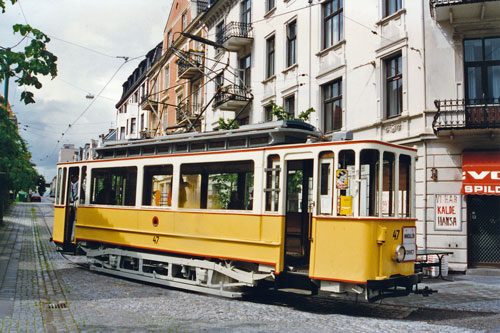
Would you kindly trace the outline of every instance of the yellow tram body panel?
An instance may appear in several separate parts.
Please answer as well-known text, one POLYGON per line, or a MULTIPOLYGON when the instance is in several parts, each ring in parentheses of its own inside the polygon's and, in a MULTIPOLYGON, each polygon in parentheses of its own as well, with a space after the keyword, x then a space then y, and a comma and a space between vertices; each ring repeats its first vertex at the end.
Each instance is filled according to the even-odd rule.
POLYGON ((213 213, 180 211, 160 211, 95 207, 79 207, 78 209, 78 218, 76 226, 76 238, 131 247, 206 257, 223 258, 254 262, 275 265, 277 273, 283 269, 282 254, 284 216, 266 216, 224 213, 213 213))
POLYGON ((54 207, 54 216, 53 233, 52 238, 54 242, 63 243, 64 241, 65 220, 66 208, 64 207, 54 207))
POLYGON ((313 237, 311 245, 310 278, 358 283, 364 283, 368 280, 379 280, 391 277, 393 275, 409 275, 414 274, 414 262, 396 262, 393 255, 397 246, 402 244, 403 233, 402 227, 415 227, 414 221, 381 219, 331 218, 319 218, 313 219, 313 237))

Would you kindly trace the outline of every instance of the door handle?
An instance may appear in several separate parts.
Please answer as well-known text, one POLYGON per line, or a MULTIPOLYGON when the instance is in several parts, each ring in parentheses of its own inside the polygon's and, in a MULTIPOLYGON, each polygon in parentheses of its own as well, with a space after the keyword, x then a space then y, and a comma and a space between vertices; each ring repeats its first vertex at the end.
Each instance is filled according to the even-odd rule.
POLYGON ((308 215, 309 219, 308 228, 308 238, 312 243, 312 215, 313 209, 315 206, 315 202, 313 201, 311 201, 308 206, 308 215))

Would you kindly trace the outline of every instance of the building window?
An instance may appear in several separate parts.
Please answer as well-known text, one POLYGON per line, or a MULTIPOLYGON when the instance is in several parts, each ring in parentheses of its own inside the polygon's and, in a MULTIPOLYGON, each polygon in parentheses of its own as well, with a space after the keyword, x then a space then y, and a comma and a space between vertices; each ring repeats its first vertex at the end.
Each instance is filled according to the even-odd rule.
POLYGON ((287 25, 287 67, 289 67, 295 64, 296 64, 296 58, 297 36, 297 25, 295 20, 287 25))
POLYGON ((275 36, 271 36, 273 37, 269 37, 266 41, 266 78, 269 78, 275 74, 275 36))
POLYGON ((120 127, 120 140, 125 140, 125 135, 126 131, 125 127, 120 127))
POLYGON ((182 30, 185 30, 187 27, 187 13, 186 13, 182 15, 182 30))
POLYGON ((135 134, 136 132, 136 118, 131 118, 130 128, 130 132, 131 134, 135 134))
POLYGON ((243 0, 241 3, 241 23, 246 24, 250 24, 251 22, 251 0, 243 0))
POLYGON ((385 16, 389 16, 401 10, 402 6, 402 0, 385 0, 385 16))
POLYGON ((217 74, 217 75, 214 80, 215 86, 215 91, 217 94, 217 91, 223 87, 224 79, 222 71, 221 73, 217 74))
POLYGON ((326 84, 322 87, 323 99, 323 128, 326 133, 332 132, 341 129, 342 125, 342 81, 343 80, 339 79, 326 84))
POLYGON ((251 84, 251 54, 239 59, 239 85, 243 88, 247 89, 250 88, 251 84))
POLYGON ((164 86, 163 84, 164 89, 168 89, 170 85, 170 75, 169 68, 168 66, 164 68, 164 86))
POLYGON ((464 54, 466 85, 466 99, 468 104, 499 103, 500 95, 500 37, 494 38, 476 39, 464 40, 464 54))
POLYGON ((293 119, 295 116, 295 95, 291 95, 291 96, 285 98, 284 101, 284 111, 287 115, 288 114, 289 119, 293 119))
POLYGON ((144 114, 141 114, 140 121, 140 130, 143 131, 145 127, 144 118, 144 114))
POLYGON ((167 47, 171 47, 173 42, 172 39, 172 33, 170 30, 167 35, 167 47))
POLYGON ((386 118, 388 118, 400 115, 402 111, 402 58, 401 53, 395 56, 385 60, 386 80, 386 96, 387 100, 386 105, 386 118))
POLYGON ((272 105, 268 105, 264 107, 265 121, 268 122, 273 121, 273 116, 272 112, 273 110, 272 105))
POLYGON ((216 27, 216 43, 218 44, 222 44, 224 41, 224 21, 221 21, 216 27))
POLYGON ((270 11, 275 8, 275 0, 266 0, 266 13, 270 11))
POLYGON ((327 48, 335 44, 343 39, 343 0, 331 0, 322 4, 323 22, 323 49, 327 48))

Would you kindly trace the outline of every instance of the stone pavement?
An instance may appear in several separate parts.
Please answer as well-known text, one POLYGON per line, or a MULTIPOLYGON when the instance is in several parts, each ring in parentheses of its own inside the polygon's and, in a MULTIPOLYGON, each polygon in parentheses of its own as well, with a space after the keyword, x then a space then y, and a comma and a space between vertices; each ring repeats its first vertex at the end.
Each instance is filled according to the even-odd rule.
POLYGON ((436 279, 426 279, 421 287, 427 286, 440 292, 428 297, 418 295, 384 300, 376 304, 365 305, 328 298, 306 298, 290 296, 257 298, 239 301, 164 288, 86 271, 61 256, 50 241, 50 228, 52 224, 53 208, 48 204, 19 203, 15 206, 0 228, 0 332, 35 331, 55 332, 94 331, 207 331, 211 332, 228 331, 260 332, 277 331, 323 331, 360 332, 371 331, 398 332, 405 331, 446 332, 485 331, 500 332, 500 270, 472 270, 466 275, 453 275, 453 283, 436 279))

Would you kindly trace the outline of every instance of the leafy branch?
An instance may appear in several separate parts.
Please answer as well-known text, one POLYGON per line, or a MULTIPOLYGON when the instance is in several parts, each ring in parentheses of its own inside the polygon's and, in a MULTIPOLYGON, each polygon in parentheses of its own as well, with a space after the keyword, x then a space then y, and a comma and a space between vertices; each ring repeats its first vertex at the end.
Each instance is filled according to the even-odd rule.
POLYGON ((286 112, 285 111, 283 106, 278 106, 275 102, 271 100, 270 103, 272 110, 271 112, 274 117, 278 120, 299 120, 304 122, 308 121, 312 112, 315 112, 314 108, 310 107, 310 108, 306 110, 301 112, 296 118, 294 114, 286 112))

